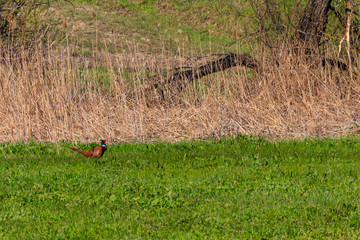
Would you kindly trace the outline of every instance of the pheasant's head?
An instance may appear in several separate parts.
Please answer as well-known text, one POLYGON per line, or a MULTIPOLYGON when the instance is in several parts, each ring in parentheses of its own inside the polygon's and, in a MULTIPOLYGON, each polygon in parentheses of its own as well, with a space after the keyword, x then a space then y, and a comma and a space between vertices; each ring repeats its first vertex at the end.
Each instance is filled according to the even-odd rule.
POLYGON ((107 147, 106 146, 106 140, 104 139, 102 140, 101 141, 101 146, 107 147))

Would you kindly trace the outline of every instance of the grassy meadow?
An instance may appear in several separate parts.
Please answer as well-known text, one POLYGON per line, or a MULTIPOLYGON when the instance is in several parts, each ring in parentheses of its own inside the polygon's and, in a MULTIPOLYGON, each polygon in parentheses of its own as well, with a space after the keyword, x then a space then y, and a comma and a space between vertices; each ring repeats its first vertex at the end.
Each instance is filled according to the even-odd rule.
MULTIPOLYGON (((356 138, 293 141, 268 141, 254 137, 239 136, 235 138, 193 142, 110 145, 104 156, 100 160, 87 159, 64 147, 71 143, 34 143, 0 144, 0 238, 5 239, 219 239, 354 239, 360 237, 359 172, 360 139, 356 138)), ((82 148, 89 148, 96 145, 78 144, 82 148)))
MULTIPOLYGON (((11 48, 19 43, 9 35, 7 47, 0 41, 0 239, 355 239, 360 238, 359 182, 360 148, 360 103, 359 58, 354 56, 352 74, 327 65, 322 66, 318 60, 337 56, 338 44, 343 34, 340 27, 325 36, 321 56, 292 56, 285 44, 306 3, 299 1, 265 1, 275 5, 269 7, 256 1, 231 0, 159 1, 90 1, 76 0, 72 1, 51 1, 46 13, 30 15, 35 24, 52 23, 46 36, 35 33, 33 48, 11 48), (150 89, 151 85, 180 70, 197 67, 229 53, 247 53, 262 62, 259 73, 239 65, 190 82, 180 91, 174 91, 174 86, 165 85, 163 89, 150 89), (72 145, 84 150, 99 145, 99 139, 107 139, 108 150, 101 159, 87 159, 65 147, 72 145), (277 36, 276 27, 268 28, 270 20, 280 28, 290 29, 277 36), (262 38, 260 25, 268 31, 267 39, 262 38), (272 19, 258 17, 274 10, 272 19), (268 40, 280 47, 269 49, 268 40)), ((17 19, 12 14, 3 19, 9 22, 9 32, 20 29, 19 22, 32 25, 27 18, 17 19)), ((347 62, 344 48, 339 60, 347 62)), ((338 18, 331 16, 328 23, 337 23, 338 18)))

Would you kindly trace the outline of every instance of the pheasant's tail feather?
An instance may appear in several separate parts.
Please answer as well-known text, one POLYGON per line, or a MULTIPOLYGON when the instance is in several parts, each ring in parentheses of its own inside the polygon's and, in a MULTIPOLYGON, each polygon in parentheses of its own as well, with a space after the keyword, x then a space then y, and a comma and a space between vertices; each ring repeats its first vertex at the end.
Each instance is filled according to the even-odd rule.
POLYGON ((71 149, 73 149, 71 150, 81 153, 84 151, 78 149, 74 147, 72 147, 66 146, 71 149))

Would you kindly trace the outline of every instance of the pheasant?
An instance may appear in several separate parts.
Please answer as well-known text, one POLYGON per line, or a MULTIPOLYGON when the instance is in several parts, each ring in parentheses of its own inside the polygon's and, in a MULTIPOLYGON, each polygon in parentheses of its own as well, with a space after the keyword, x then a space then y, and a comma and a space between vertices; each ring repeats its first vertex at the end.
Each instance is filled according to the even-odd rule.
POLYGON ((101 145, 96 147, 92 149, 86 150, 85 151, 78 149, 74 147, 67 147, 69 148, 84 155, 86 157, 95 158, 99 158, 103 155, 107 148, 106 144, 106 140, 104 139, 105 140, 101 140, 101 145))

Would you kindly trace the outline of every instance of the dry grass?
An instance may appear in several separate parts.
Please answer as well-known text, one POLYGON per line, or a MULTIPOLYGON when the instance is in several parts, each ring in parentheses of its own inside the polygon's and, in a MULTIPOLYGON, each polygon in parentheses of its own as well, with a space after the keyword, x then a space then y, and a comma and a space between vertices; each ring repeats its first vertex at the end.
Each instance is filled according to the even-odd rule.
POLYGON ((343 136, 351 134, 359 134, 360 114, 360 88, 359 79, 349 80, 347 75, 329 67, 312 66, 301 61, 294 62, 289 58, 282 61, 279 67, 266 67, 262 76, 247 72, 243 67, 234 68, 208 77, 189 85, 184 91, 176 95, 172 103, 157 103, 149 105, 143 94, 138 94, 133 100, 128 97, 135 92, 141 92, 147 83, 140 78, 148 72, 156 74, 179 64, 188 65, 185 58, 174 58, 163 55, 155 56, 136 54, 136 47, 132 54, 126 55, 103 53, 87 58, 73 57, 69 48, 63 52, 49 50, 43 55, 40 50, 30 58, 23 56, 17 60, 9 60, 5 53, 0 69, 0 137, 2 141, 34 140, 41 141, 77 140, 87 142, 107 138, 109 142, 166 140, 173 141, 237 134, 255 134, 274 139, 291 137, 296 138, 310 137, 343 136), (94 70, 99 66, 102 71, 94 70))

